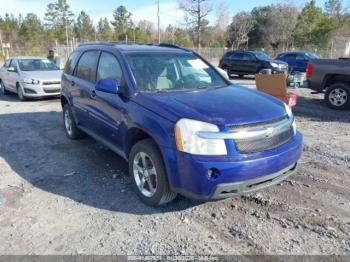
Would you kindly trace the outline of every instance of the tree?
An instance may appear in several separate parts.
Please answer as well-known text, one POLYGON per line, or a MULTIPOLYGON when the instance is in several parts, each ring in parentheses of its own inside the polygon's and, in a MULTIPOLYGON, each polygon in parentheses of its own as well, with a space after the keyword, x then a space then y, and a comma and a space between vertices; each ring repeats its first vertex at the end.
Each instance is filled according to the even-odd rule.
POLYGON ((311 0, 302 10, 298 17, 296 28, 294 32, 294 37, 295 41, 298 46, 315 45, 321 46, 325 44, 329 40, 331 33, 337 26, 337 22, 333 19, 326 16, 322 12, 321 8, 316 6, 315 0, 311 0))
POLYGON ((256 22, 253 29, 249 35, 249 41, 251 46, 258 47, 271 47, 276 50, 281 44, 286 49, 290 43, 291 45, 293 31, 297 22, 297 18, 299 13, 298 9, 294 5, 286 4, 278 4, 276 5, 270 5, 261 7, 257 7, 252 10, 251 14, 254 18, 256 22))
POLYGON ((40 54, 40 47, 42 46, 44 38, 44 28, 41 21, 40 20, 37 15, 32 13, 28 13, 24 19, 21 25, 18 33, 20 41, 24 45, 27 52, 30 52, 36 54, 40 54))
POLYGON ((255 22, 254 18, 247 12, 240 12, 233 17, 232 22, 229 26, 227 34, 227 44, 233 48, 231 49, 239 49, 242 45, 247 43, 248 39, 248 35, 251 30, 253 29, 255 22))
POLYGON ((48 27, 52 34, 61 42, 67 41, 68 39, 68 31, 72 24, 74 20, 74 15, 72 11, 71 12, 70 7, 66 0, 57 0, 57 2, 50 3, 47 5, 47 9, 45 15, 45 19, 47 22, 48 27))
POLYGON ((93 23, 93 22, 89 15, 87 15, 84 11, 80 11, 82 12, 78 15, 77 20, 74 27, 75 34, 77 38, 81 41, 86 41, 91 39, 94 38, 95 33, 95 29, 93 23))
POLYGON ((212 28, 213 30, 210 29, 212 37, 216 40, 214 40, 217 44, 217 45, 222 47, 225 45, 226 39, 226 31, 231 19, 231 17, 229 13, 229 7, 227 3, 225 2, 220 2, 216 8, 216 19, 215 28, 212 28))
POLYGON ((342 1, 340 0, 329 0, 325 2, 325 11, 327 15, 336 16, 340 16, 342 12, 342 1))
POLYGON ((102 19, 102 17, 99 21, 97 28, 97 31, 98 39, 101 40, 109 41, 113 40, 113 32, 109 22, 107 18, 102 19))
POLYGON ((125 6, 121 5, 114 11, 113 15, 114 19, 115 20, 110 23, 114 26, 114 29, 116 36, 118 40, 123 40, 128 34, 128 30, 129 30, 133 27, 133 23, 131 19, 132 13, 131 13, 127 10, 125 6))
POLYGON ((205 28, 208 24, 208 20, 205 19, 213 9, 208 3, 211 0, 180 0, 179 4, 179 8, 185 12, 186 14, 185 18, 186 22, 186 23, 192 30, 195 36, 195 44, 199 50, 201 46, 201 35, 205 28))

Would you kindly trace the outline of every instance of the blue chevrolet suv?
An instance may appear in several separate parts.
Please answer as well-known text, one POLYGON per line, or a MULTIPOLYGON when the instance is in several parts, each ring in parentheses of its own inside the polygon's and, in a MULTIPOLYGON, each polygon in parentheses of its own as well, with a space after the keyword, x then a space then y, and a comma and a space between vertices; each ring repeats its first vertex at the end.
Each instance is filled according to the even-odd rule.
POLYGON ((126 45, 110 43, 88 43, 80 45, 69 57, 62 78, 61 100, 65 130, 68 138, 75 139, 87 134, 99 141, 124 158, 129 164, 129 171, 136 192, 145 203, 156 206, 170 202, 179 194, 192 198, 205 200, 218 199, 245 194, 278 183, 292 174, 295 170, 302 151, 302 135, 297 132, 292 112, 284 103, 266 94, 233 84, 222 75, 209 63, 199 55, 192 51, 172 45, 126 45))

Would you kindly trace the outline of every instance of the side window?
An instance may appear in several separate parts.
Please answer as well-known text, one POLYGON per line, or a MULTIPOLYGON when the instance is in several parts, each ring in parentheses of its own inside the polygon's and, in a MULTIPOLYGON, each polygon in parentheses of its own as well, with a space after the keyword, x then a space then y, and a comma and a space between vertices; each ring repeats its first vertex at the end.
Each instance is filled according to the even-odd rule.
POLYGON ((10 66, 8 67, 12 67, 16 69, 15 70, 19 69, 17 68, 17 64, 15 59, 12 59, 10 63, 10 66))
POLYGON ((243 60, 243 54, 241 53, 235 53, 233 54, 232 54, 230 58, 234 60, 243 60))
POLYGON ((122 85, 122 70, 118 61, 116 57, 110 53, 102 52, 100 59, 98 68, 97 73, 97 77, 96 81, 103 79, 108 79, 106 78, 117 80, 119 85, 122 85))
POLYGON ((303 55, 305 54, 296 54, 296 60, 306 60, 307 58, 303 55))
POLYGON ((284 56, 286 57, 285 58, 292 60, 295 60, 296 58, 296 54, 288 54, 284 56))
POLYGON ((11 59, 10 59, 6 60, 6 61, 4 65, 5 68, 9 68, 10 67, 11 59))
POLYGON ((95 70, 98 59, 99 52, 97 51, 86 51, 81 57, 78 63, 76 71, 76 76, 81 79, 94 83, 95 81, 95 70))
POLYGON ((66 74, 71 75, 73 74, 75 66, 77 62, 79 57, 79 53, 77 52, 73 52, 70 56, 66 64, 64 71, 66 74))
POLYGON ((244 53, 246 54, 243 54, 243 59, 241 60, 250 61, 254 61, 255 60, 253 55, 252 55, 248 53, 244 53))

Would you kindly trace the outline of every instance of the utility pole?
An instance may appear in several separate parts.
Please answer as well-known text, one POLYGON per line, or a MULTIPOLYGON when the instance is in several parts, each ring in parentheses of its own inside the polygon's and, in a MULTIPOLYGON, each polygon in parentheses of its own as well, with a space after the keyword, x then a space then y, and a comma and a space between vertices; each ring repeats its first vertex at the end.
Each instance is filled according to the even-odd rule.
POLYGON ((160 5, 159 0, 157 0, 157 8, 158 24, 158 43, 159 45, 161 41, 160 32, 160 5))

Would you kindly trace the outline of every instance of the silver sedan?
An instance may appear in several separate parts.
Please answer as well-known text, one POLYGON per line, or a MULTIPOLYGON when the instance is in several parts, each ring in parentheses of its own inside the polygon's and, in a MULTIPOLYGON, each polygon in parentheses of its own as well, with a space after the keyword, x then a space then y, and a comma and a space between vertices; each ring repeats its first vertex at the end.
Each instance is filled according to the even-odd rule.
POLYGON ((62 71, 56 65, 46 58, 36 57, 14 57, 7 60, 4 65, 0 70, 0 86, 1 90, 4 95, 10 92, 17 93, 20 100, 22 101, 28 98, 35 98, 55 96, 60 96, 62 71))

